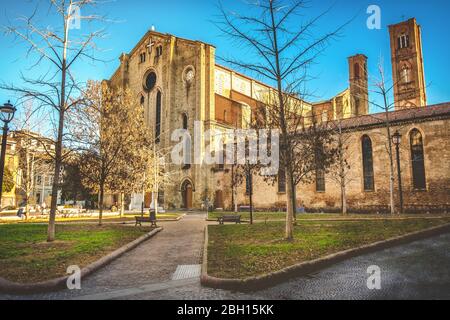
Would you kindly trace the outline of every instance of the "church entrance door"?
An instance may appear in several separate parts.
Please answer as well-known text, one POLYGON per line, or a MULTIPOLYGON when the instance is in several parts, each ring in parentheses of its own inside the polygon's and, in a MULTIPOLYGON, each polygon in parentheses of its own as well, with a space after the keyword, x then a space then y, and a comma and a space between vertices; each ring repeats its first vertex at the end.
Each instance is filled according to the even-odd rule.
POLYGON ((192 194, 193 190, 192 185, 190 182, 191 181, 185 181, 182 186, 182 192, 183 204, 183 208, 188 210, 192 209, 192 194))

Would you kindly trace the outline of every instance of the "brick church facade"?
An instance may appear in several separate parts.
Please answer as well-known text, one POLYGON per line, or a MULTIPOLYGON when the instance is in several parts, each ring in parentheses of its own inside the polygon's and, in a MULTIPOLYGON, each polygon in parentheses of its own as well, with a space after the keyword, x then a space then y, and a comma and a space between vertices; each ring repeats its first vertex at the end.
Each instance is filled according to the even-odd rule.
MULTIPOLYGON (((171 141, 171 133, 177 129, 186 129, 194 136, 194 122, 200 121, 205 129, 224 130, 243 127, 246 117, 263 105, 264 97, 270 87, 256 80, 217 64, 215 60, 215 47, 202 42, 183 39, 150 30, 129 54, 121 54, 120 66, 107 83, 112 86, 128 86, 135 93, 137 101, 144 107, 146 120, 150 130, 160 137, 159 148, 168 149, 175 143, 171 141)), ((389 27, 392 56, 395 110, 389 113, 392 134, 397 131, 402 135, 400 154, 404 205, 406 210, 447 210, 450 205, 450 141, 449 136, 450 116, 450 102, 428 107, 427 102, 420 27, 414 18, 389 27)), ((361 53, 349 58, 349 87, 331 99, 314 103, 303 101, 304 112, 322 122, 340 121, 351 142, 348 151, 352 159, 347 194, 349 211, 385 211, 389 202, 389 161, 386 149, 386 130, 384 114, 369 114, 367 65, 369 59, 361 53)), ((160 200, 165 209, 201 209, 206 196, 213 201, 216 208, 232 209, 231 173, 227 166, 222 167, 194 164, 186 166, 169 164, 173 182, 161 189, 160 200)), ((338 211, 341 205, 340 186, 326 173, 313 183, 298 186, 297 200, 311 211, 338 211)), ((253 177, 254 190, 254 207, 259 210, 283 209, 286 205, 285 188, 281 185, 267 184, 262 177, 253 177)), ((134 194, 131 198, 130 208, 139 208, 142 202, 149 208, 152 194, 134 194)), ((245 182, 239 188, 237 203, 243 206, 248 205, 245 182)), ((395 186, 396 202, 398 193, 396 180, 395 186)))

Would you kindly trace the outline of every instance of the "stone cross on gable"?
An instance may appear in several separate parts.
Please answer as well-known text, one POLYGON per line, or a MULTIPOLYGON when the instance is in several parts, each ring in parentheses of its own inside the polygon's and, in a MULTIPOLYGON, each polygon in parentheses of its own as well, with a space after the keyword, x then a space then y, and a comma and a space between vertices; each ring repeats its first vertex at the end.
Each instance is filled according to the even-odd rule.
POLYGON ((149 45, 148 43, 147 48, 150 54, 152 53, 153 45, 154 47, 155 43, 150 37, 149 45))

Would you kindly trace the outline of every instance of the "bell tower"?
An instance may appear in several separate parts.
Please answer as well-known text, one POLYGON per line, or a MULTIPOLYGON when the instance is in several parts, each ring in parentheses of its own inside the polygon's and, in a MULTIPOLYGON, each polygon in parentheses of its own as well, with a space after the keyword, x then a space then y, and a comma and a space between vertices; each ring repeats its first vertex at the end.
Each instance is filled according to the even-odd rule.
POLYGON ((392 70, 392 75, 394 86, 394 91, 395 109, 399 110, 418 107, 425 107, 427 103, 422 48, 421 28, 417 23, 415 17, 406 21, 393 25, 389 26, 391 50, 392 70))
POLYGON ((358 54, 348 58, 349 68, 350 93, 351 103, 351 116, 357 116, 369 114, 368 87, 367 59, 366 55, 358 54))

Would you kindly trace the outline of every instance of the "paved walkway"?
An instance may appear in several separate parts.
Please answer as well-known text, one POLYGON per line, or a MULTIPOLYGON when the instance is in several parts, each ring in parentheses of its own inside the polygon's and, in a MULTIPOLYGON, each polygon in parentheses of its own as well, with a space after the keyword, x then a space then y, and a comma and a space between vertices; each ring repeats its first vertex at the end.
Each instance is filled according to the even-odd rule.
POLYGON ((146 284, 157 284, 171 281, 171 277, 179 265, 200 265, 204 239, 204 230, 206 223, 204 214, 194 214, 187 214, 182 220, 175 222, 163 222, 159 223, 164 229, 155 236, 100 270, 82 280, 82 290, 76 291, 62 291, 57 293, 34 296, 28 298, 51 298, 64 299, 113 291, 136 287, 146 284))
POLYGON ((55 293, 21 297, 0 295, 0 299, 145 299, 149 300, 162 299, 337 299, 450 299, 450 234, 443 235, 347 260, 310 276, 297 278, 269 289, 248 294, 205 288, 201 287, 198 276, 194 275, 200 262, 203 245, 203 231, 206 224, 204 214, 189 214, 180 221, 162 223, 165 230, 104 268, 82 281, 82 291, 63 291, 55 293), (381 290, 369 290, 366 285, 368 276, 367 267, 377 265, 381 270, 381 290), (182 276, 172 281, 174 273, 182 276), (189 277, 189 271, 193 271, 193 277, 189 277))

